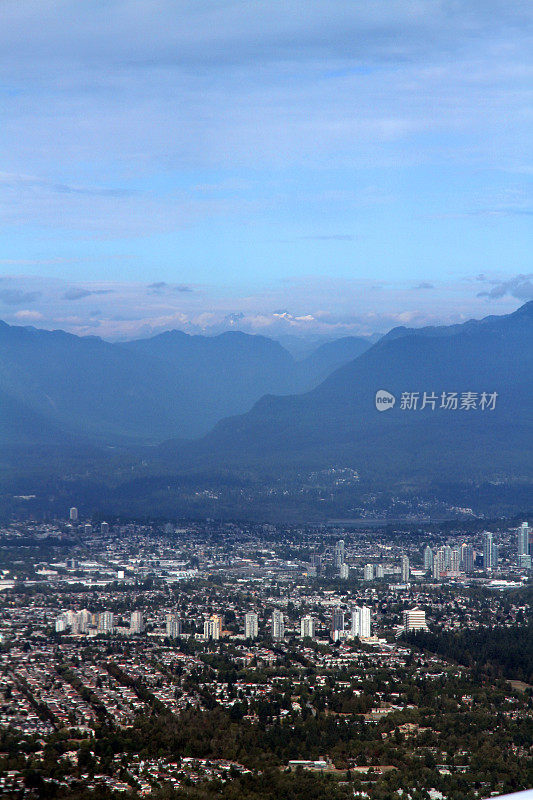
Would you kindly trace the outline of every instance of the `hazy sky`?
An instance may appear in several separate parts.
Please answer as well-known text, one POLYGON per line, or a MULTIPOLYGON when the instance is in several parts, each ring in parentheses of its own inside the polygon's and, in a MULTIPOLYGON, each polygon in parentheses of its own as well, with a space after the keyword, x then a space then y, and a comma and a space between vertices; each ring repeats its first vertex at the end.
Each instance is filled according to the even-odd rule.
POLYGON ((382 331, 401 321, 415 325, 509 311, 533 296, 533 205, 530 192, 533 179, 533 4, 528 0, 284 0, 62 1, 4 0, 0 6, 0 318, 10 322, 116 336, 145 334, 171 327, 212 332, 231 326, 276 335, 282 332, 336 334, 382 331))

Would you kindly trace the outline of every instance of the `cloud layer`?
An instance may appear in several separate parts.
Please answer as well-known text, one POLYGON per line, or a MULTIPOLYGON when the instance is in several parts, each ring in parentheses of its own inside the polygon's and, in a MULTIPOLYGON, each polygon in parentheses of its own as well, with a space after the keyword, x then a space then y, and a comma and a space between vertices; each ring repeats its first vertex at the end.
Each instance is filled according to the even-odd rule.
MULTIPOLYGON (((328 0, 285 0, 284 4, 228 0, 112 0, 94 3, 5 0, 0 6, 0 90, 3 120, 0 135, 0 232, 3 259, 0 270, 64 280, 57 317, 68 319, 67 308, 97 302, 111 331, 109 309, 117 302, 117 316, 140 319, 139 298, 148 303, 145 321, 183 314, 201 328, 216 305, 216 318, 235 320, 245 309, 247 296, 258 298, 256 328, 281 309, 293 316, 275 324, 306 326, 322 313, 345 319, 343 292, 310 298, 305 284, 322 287, 321 276, 331 275, 339 286, 402 286, 418 300, 403 303, 396 313, 439 313, 441 285, 465 286, 463 276, 484 270, 497 282, 482 288, 489 300, 525 299, 531 283, 504 284, 528 273, 532 239, 531 87, 533 82, 533 4, 500 0, 328 0), (264 289, 287 278, 300 288, 285 303, 282 291, 264 289)), ((52 315, 31 293, 41 289, 11 287, 3 302, 18 313, 52 315)), ((466 289, 457 306, 476 310, 466 289)), ((85 326, 99 318, 79 312, 85 326)))
POLYGON ((13 277, 0 279, 0 318, 11 324, 30 324, 51 329, 64 329, 80 335, 94 334, 111 339, 128 339, 153 335, 169 329, 212 335, 227 330, 239 330, 276 337, 289 335, 310 339, 319 337, 336 338, 347 335, 368 335, 385 332, 396 325, 415 326, 460 322, 470 318, 513 311, 522 301, 533 298, 531 276, 517 276, 506 280, 482 275, 459 282, 449 281, 426 287, 410 280, 396 283, 309 277, 303 280, 286 280, 246 295, 236 287, 216 288, 199 285, 187 287, 159 282, 150 285, 128 282, 68 284, 61 280, 13 277), (432 297, 437 292, 438 308, 432 297), (487 288, 476 292, 480 285, 487 288))

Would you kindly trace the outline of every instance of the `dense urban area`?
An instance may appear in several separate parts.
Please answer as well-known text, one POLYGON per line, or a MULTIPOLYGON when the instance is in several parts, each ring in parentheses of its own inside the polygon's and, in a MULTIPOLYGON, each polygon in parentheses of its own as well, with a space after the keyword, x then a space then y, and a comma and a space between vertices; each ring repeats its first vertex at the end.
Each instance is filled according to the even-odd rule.
POLYGON ((85 520, 73 507, 63 521, 14 521, 0 530, 0 793, 9 797, 40 797, 269 798, 409 798, 413 800, 473 800, 533 786, 533 663, 531 559, 533 528, 517 519, 482 527, 478 521, 364 529, 337 524, 293 527, 208 521, 153 522, 85 520))

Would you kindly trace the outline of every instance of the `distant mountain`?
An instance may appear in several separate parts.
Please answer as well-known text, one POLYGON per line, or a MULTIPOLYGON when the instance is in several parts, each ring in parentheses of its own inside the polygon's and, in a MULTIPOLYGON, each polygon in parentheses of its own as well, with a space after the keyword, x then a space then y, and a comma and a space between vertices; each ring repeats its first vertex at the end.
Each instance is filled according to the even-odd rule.
POLYGON ((167 443, 159 448, 159 456, 168 468, 177 462, 197 468, 228 466, 269 471, 275 475, 291 469, 325 468, 331 466, 351 467, 379 482, 422 482, 434 479, 461 480, 523 478, 529 481, 533 474, 533 418, 531 398, 533 386, 533 301, 509 315, 473 321, 458 326, 397 332, 385 337, 356 359, 335 371, 317 388, 300 396, 264 397, 247 414, 220 422, 208 436, 195 444, 167 443), (498 394, 494 410, 440 409, 442 392, 457 392, 460 406, 462 393, 476 392, 478 405, 483 392, 498 394), (397 398, 394 407, 382 413, 375 408, 376 391, 385 390, 397 398), (401 409, 403 392, 419 394, 418 410, 401 409), (435 408, 420 409, 424 392, 436 394, 435 408))
POLYGON ((368 338, 349 336, 325 343, 316 348, 311 354, 297 364, 302 389, 309 389, 326 378, 334 370, 354 359, 369 349, 372 343, 368 338))
POLYGON ((0 444, 14 444, 18 441, 21 447, 47 439, 58 441, 63 437, 81 436, 87 442, 122 444, 153 444, 175 436, 190 438, 204 434, 224 417, 245 412, 263 395, 301 392, 315 386, 340 363, 347 361, 365 345, 359 341, 331 343, 328 350, 299 363, 278 343, 265 337, 230 331, 215 337, 191 336, 175 330, 151 338, 115 345, 96 337, 80 337, 63 332, 12 326, 0 322, 0 391, 6 399, 1 408, 0 423, 0 444))

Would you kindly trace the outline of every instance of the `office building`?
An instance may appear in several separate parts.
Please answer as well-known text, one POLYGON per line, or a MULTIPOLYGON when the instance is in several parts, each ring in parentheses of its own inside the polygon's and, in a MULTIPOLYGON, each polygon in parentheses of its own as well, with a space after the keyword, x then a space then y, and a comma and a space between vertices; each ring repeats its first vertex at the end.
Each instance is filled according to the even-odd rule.
POLYGON ((370 608, 364 607, 356 607, 351 613, 351 620, 350 635, 353 637, 360 637, 367 638, 371 636, 371 613, 370 608))
POLYGON ((71 507, 69 513, 69 518, 71 522, 77 522, 78 520, 78 509, 75 507, 71 507))
POLYGON ((100 530, 101 534, 105 536, 109 534, 109 525, 106 521, 102 522, 100 526, 100 530))
POLYGON ((312 616, 308 615, 301 618, 301 638, 315 638, 315 620, 312 616))
POLYGON ((313 553, 315 554, 311 554, 310 559, 310 565, 316 568, 317 572, 321 569, 322 563, 322 556, 319 554, 313 553))
POLYGON ((86 523, 84 526, 84 530, 83 531, 85 536, 89 536, 92 535, 92 526, 90 523, 86 523))
POLYGON ((341 579, 346 580, 349 578, 349 565, 345 563, 340 564, 339 576, 341 579))
POLYGON ((284 619, 283 614, 280 610, 276 609, 272 612, 271 623, 271 634, 273 639, 277 641, 283 640, 284 636, 284 619))
POLYGON ((518 566, 522 569, 531 570, 532 566, 532 556, 529 554, 522 554, 518 556, 518 566))
POLYGON ((410 579, 410 567, 409 558, 404 554, 401 559, 401 578, 403 583, 408 583, 410 579))
POLYGON ((406 632, 420 630, 427 630, 427 626, 425 616, 425 611, 418 608, 404 611, 403 615, 404 625, 404 629, 406 632))
POLYGON ((204 622, 204 636, 206 640, 212 640, 216 641, 220 639, 221 632, 222 628, 222 620, 220 616, 214 613, 209 619, 204 622))
POLYGON ((182 634, 182 622, 176 613, 171 613, 166 616, 166 634, 169 638, 174 639, 178 637, 182 634))
POLYGON ((429 545, 425 547, 423 556, 424 560, 424 570, 427 572, 431 572, 433 565, 433 550, 429 545))
POLYGON ((366 564, 364 567, 364 579, 365 581, 369 581, 373 580, 374 576, 374 571, 373 564, 366 564))
POLYGON ((254 612, 247 612, 245 615, 245 639, 256 639, 258 636, 258 614, 254 612))
POLYGON ((341 608, 337 607, 332 612, 330 630, 331 637, 333 641, 337 641, 341 636, 344 631, 344 613, 341 608))

